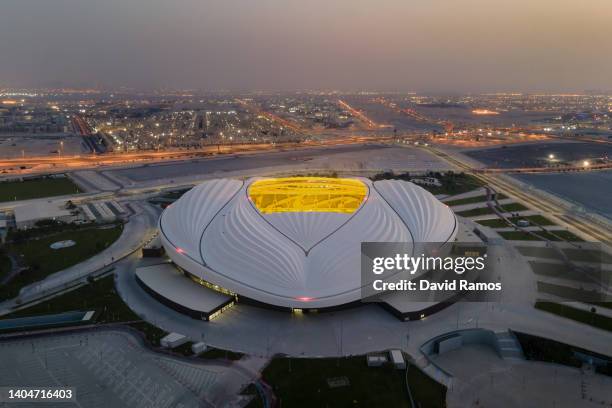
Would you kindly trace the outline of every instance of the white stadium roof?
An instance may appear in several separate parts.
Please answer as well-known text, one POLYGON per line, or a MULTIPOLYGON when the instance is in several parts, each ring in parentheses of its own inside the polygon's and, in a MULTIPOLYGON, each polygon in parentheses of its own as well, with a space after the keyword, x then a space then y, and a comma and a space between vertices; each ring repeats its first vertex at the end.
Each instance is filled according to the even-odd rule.
POLYGON ((456 232, 456 220, 452 211, 424 189, 409 182, 396 180, 372 181, 365 179, 328 179, 312 178, 314 189, 308 190, 310 178, 303 178, 296 184, 295 179, 259 179, 246 180, 224 179, 212 180, 196 186, 164 211, 159 223, 163 244, 173 261, 192 274, 240 295, 265 303, 284 307, 303 308, 322 308, 344 304, 361 299, 361 276, 360 267, 362 242, 447 242, 454 239, 456 232), (290 184, 289 190, 299 184, 300 192, 307 191, 306 195, 281 192, 290 184), (264 190, 263 196, 257 196, 250 190, 254 183, 258 192, 264 190), (267 188, 274 192, 265 196, 267 188), (285 183, 279 188, 277 180, 285 183), (361 185, 363 195, 358 191, 361 185))

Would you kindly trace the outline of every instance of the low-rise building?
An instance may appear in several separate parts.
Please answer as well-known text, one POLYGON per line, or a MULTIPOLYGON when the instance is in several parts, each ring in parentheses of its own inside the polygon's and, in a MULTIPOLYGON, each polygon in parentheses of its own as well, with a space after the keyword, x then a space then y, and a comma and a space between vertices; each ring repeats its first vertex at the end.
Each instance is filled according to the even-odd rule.
POLYGON ((401 350, 395 349, 394 350, 390 350, 389 353, 390 359, 393 365, 396 369, 405 369, 406 367, 406 362, 402 353, 401 350))
POLYGON ((33 227, 38 221, 49 220, 69 222, 73 220, 74 216, 70 210, 66 208, 65 202, 51 201, 38 201, 31 203, 22 205, 14 208, 13 213, 14 211, 15 224, 18 229, 25 229, 33 227))
POLYGON ((189 340, 187 337, 181 334, 173 332, 167 335, 160 340, 160 345, 165 348, 169 348, 172 349, 180 346, 188 342, 189 340))

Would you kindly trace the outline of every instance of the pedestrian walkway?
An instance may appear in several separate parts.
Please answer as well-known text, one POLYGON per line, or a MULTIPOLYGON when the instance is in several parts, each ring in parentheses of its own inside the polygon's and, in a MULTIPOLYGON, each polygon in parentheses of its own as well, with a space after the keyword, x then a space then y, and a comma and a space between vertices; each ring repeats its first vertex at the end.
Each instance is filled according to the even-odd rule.
POLYGON ((9 312, 20 305, 37 299, 71 286, 86 278, 91 274, 109 267, 122 258, 137 250, 157 233, 156 225, 158 214, 147 204, 143 203, 137 206, 138 212, 131 216, 128 222, 124 225, 124 229, 121 235, 112 245, 102 252, 78 264, 64 270, 54 273, 43 280, 24 287, 17 298, 0 303, 0 316, 9 312))

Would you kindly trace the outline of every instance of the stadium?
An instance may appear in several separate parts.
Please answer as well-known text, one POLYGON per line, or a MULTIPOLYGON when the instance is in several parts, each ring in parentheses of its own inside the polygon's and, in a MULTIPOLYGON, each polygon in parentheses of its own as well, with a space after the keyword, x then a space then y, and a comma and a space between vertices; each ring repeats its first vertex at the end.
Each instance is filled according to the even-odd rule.
MULTIPOLYGON (((373 181, 363 178, 292 177, 288 178, 217 179, 202 183, 189 191, 165 210, 159 220, 161 241, 170 259, 188 279, 190 286, 199 287, 198 283, 234 300, 290 310, 332 309, 361 301, 362 283, 360 268, 362 242, 453 242, 457 233, 457 221, 452 211, 424 189, 410 182, 395 180, 373 181)), ((185 293, 174 293, 175 303, 181 303, 190 296, 185 293)), ((169 284, 159 283, 159 287, 166 292, 170 291, 169 284)), ((186 287, 174 292, 189 292, 186 287)), ((228 305, 229 300, 218 304, 228 305)))

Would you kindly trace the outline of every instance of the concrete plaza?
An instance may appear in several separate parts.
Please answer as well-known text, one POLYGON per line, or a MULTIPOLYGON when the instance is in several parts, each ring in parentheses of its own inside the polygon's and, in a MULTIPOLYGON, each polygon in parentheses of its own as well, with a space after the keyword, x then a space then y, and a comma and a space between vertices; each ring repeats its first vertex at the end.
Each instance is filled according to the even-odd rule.
POLYGON ((105 329, 18 339, 0 342, 0 375, 2 386, 59 387, 69 386, 75 389, 77 401, 73 403, 59 403, 55 405, 93 408, 100 407, 141 407, 151 408, 174 407, 233 406, 239 403, 238 393, 254 379, 261 364, 254 360, 255 366, 251 368, 248 359, 243 363, 232 364, 218 360, 210 360, 177 358, 153 352, 144 347, 139 337, 126 330, 105 329))

